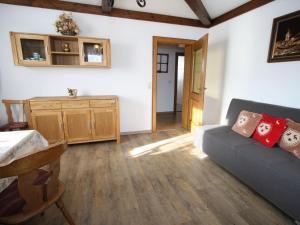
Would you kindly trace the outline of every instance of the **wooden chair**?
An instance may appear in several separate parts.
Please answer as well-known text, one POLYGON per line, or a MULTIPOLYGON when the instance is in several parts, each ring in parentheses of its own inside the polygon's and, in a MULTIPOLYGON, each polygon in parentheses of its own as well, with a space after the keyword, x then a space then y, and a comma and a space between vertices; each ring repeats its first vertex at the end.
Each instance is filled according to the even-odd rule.
POLYGON ((2 100, 2 102, 5 106, 6 110, 8 123, 0 127, 0 131, 6 131, 19 130, 23 130, 28 128, 28 123, 26 122, 14 122, 12 110, 12 106, 19 106, 19 117, 23 117, 23 121, 24 119, 24 113, 27 120, 27 112, 26 101, 22 100, 2 100))
POLYGON ((55 203, 62 213, 70 225, 75 225, 69 213, 65 208, 61 197, 64 191, 64 184, 58 179, 60 170, 60 156, 64 153, 66 146, 64 142, 62 142, 49 146, 48 150, 41 151, 17 160, 6 166, 0 168, 0 179, 15 176, 19 177, 3 191, 0 194, 0 223, 9 224, 17 224, 25 221, 36 215, 41 214, 50 206, 55 203))

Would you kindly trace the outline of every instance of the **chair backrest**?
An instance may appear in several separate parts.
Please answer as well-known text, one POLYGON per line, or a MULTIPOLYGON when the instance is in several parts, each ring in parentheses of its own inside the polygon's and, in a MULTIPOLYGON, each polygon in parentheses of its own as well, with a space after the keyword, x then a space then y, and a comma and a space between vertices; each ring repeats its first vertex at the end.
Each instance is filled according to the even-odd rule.
POLYGON ((18 176, 18 187, 20 195, 26 203, 26 207, 23 208, 23 212, 28 212, 40 207, 45 203, 45 199, 50 199, 54 196, 58 194, 59 190, 59 185, 60 157, 66 149, 66 145, 64 142, 60 142, 50 146, 46 149, 15 161, 8 165, 0 168, 0 179, 3 178, 15 176, 18 176))
POLYGON ((17 117, 17 119, 18 121, 23 120, 20 122, 24 122, 24 118, 26 120, 28 119, 27 110, 26 106, 27 108, 26 100, 2 100, 2 102, 5 106, 5 110, 6 109, 8 123, 10 123, 14 122, 13 110, 13 106, 14 107, 18 108, 16 113, 18 114, 17 117))

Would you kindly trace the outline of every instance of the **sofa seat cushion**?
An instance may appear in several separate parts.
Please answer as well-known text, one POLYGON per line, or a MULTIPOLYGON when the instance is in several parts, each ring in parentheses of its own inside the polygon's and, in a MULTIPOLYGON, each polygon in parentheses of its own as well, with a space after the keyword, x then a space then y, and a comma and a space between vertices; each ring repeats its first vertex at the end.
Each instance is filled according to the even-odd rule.
POLYGON ((268 176, 273 176, 279 178, 282 176, 282 178, 291 185, 293 184, 289 181, 293 181, 294 184, 299 185, 300 190, 300 161, 292 155, 278 147, 271 149, 268 148, 259 143, 249 144, 240 146, 235 149, 237 161, 243 163, 244 167, 255 176, 258 173, 264 173, 267 171, 268 176))
POLYGON ((203 141, 203 151, 212 159, 220 165, 226 169, 233 172, 234 170, 239 168, 239 166, 236 162, 236 151, 237 147, 248 144, 251 144, 255 142, 255 140, 244 137, 238 134, 231 130, 231 127, 227 126, 223 126, 205 131, 203 141))
POLYGON ((254 144, 248 144, 235 148, 236 158, 236 164, 239 164, 239 169, 236 169, 233 174, 239 178, 244 182, 287 213, 289 213, 293 218, 297 218, 297 214, 299 213, 300 201, 292 201, 290 200, 299 198, 300 190, 300 160, 278 147, 271 149, 259 143, 254 144))
POLYGON ((222 142, 222 144, 227 146, 230 147, 234 147, 242 145, 255 143, 255 140, 246 138, 240 135, 233 131, 232 130, 230 126, 224 126, 220 127, 208 130, 205 133, 205 135, 217 140, 218 142, 222 142))

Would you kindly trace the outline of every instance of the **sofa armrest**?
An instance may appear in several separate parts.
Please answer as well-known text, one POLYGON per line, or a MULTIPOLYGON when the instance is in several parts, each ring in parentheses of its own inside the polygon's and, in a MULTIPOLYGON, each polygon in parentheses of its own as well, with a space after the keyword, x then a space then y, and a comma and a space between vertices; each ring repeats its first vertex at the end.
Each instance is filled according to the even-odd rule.
POLYGON ((194 141, 193 141, 195 146, 200 149, 202 150, 203 144, 203 138, 205 131, 219 127, 221 127, 225 125, 218 124, 214 124, 212 125, 206 125, 199 127, 196 128, 194 134, 194 141))

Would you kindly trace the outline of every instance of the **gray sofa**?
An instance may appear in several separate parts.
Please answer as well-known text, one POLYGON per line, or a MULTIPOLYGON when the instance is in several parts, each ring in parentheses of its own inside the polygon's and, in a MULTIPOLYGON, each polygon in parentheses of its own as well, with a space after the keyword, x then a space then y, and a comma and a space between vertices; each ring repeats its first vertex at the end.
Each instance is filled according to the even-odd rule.
POLYGON ((258 142, 251 138, 246 138, 232 131, 231 128, 235 122, 241 110, 246 110, 259 113, 265 113, 275 117, 289 118, 300 123, 300 109, 290 108, 267 104, 260 103, 238 99, 233 99, 227 112, 228 126, 223 126, 206 130, 203 135, 202 149, 209 157, 212 160, 228 171, 269 201, 279 208, 288 215, 297 221, 300 221, 300 160, 294 156, 282 150, 277 146, 270 150, 258 142))

